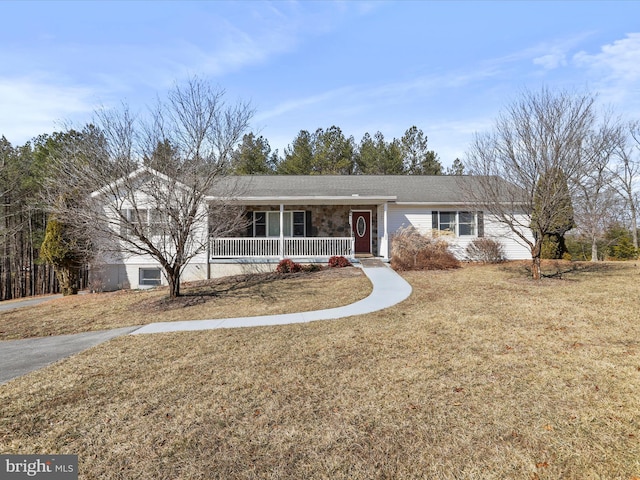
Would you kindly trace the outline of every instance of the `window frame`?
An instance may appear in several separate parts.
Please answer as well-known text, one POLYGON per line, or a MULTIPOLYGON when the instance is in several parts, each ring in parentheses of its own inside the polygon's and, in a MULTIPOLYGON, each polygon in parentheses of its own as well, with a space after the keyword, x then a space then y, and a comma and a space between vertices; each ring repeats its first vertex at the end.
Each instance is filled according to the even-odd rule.
POLYGON ((434 210, 431 212, 432 218, 432 230, 439 235, 452 235, 457 238, 472 237, 478 237, 479 227, 479 216, 481 212, 465 210, 466 211, 450 210, 434 210), (469 215, 472 217, 470 221, 461 222, 461 217, 465 215, 469 215), (467 226, 470 233, 461 233, 461 226, 467 226), (448 216, 448 221, 441 221, 441 215, 444 214, 448 216), (449 228, 445 229, 441 227, 448 224, 449 228))
POLYGON ((130 237, 133 235, 133 231, 136 226, 145 236, 152 237, 160 236, 166 232, 166 227, 169 223, 166 214, 159 209, 149 208, 123 208, 121 211, 122 216, 126 218, 126 222, 120 217, 120 235, 130 237), (138 217, 140 221, 136 221, 136 209, 138 217))
POLYGON ((162 283, 162 272, 160 267, 140 267, 139 270, 139 285, 144 286, 160 286, 162 283), (150 272, 157 273, 157 278, 154 277, 150 278, 145 276, 145 272, 150 272))
MULTIPOLYGON (((252 211, 252 233, 254 238, 278 238, 280 235, 280 211, 276 210, 271 210, 267 211, 252 211), (273 234, 271 232, 278 232, 273 234)), ((306 211, 302 210, 283 210, 284 233, 284 237, 289 238, 301 238, 307 236, 306 211), (296 213, 298 218, 296 220, 296 213)))

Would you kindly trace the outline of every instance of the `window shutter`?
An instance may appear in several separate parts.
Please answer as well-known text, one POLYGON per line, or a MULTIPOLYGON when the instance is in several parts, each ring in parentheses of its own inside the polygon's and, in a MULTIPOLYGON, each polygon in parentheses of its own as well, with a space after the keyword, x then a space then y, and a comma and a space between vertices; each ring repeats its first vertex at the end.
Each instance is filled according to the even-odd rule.
POLYGON ((246 232, 246 236, 249 237, 253 237, 254 233, 254 218, 253 211, 247 211, 245 214, 246 221, 247 223, 246 232))
POLYGON ((431 212, 432 218, 432 230, 438 230, 439 226, 438 221, 438 213, 437 211, 433 211, 431 212))
POLYGON ((305 212, 305 234, 308 238, 313 236, 312 225, 312 212, 308 210, 306 211, 305 212))
POLYGON ((484 237, 484 216, 482 211, 477 212, 478 233, 478 237, 484 237))

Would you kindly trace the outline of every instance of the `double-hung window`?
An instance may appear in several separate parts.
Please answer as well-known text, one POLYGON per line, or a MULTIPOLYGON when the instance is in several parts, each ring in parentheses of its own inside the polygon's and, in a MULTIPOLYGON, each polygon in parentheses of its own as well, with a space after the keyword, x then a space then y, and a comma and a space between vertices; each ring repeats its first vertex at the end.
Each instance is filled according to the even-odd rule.
POLYGON ((482 212, 458 211, 432 211, 432 230, 437 234, 441 234, 459 236, 482 236, 483 228, 483 217, 482 212))
POLYGON ((137 209, 123 209, 121 212, 123 218, 120 219, 120 234, 128 236, 134 235, 136 231, 146 235, 161 235, 164 231, 167 223, 166 216, 159 211, 154 209, 147 209, 139 208, 137 209))
POLYGON ((123 218, 120 219, 120 234, 128 236, 133 235, 135 231, 140 231, 147 226, 149 222, 148 217, 149 212, 148 209, 123 209, 121 212, 123 218))
POLYGON ((476 217, 474 212, 458 212, 458 236, 475 236, 476 232, 476 217))
MULTIPOLYGON (((258 211, 253 213, 253 235, 256 237, 280 237, 280 211, 272 211, 262 212, 258 211)), ((283 235, 286 237, 304 237, 306 233, 305 211, 285 211, 283 214, 283 235)))

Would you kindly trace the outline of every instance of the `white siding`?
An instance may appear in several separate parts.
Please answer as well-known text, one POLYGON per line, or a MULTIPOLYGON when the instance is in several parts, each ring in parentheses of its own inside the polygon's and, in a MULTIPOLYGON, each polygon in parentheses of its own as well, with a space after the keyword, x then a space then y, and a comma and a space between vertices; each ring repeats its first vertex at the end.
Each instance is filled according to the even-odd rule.
MULTIPOLYGON (((91 288, 98 290, 113 290, 125 288, 145 288, 139 284, 140 274, 140 269, 151 268, 159 268, 160 264, 152 257, 148 255, 118 254, 112 252, 103 256, 96 264, 91 266, 91 288)), ((207 225, 202 223, 195 226, 193 236, 194 240, 194 249, 200 245, 204 246, 199 253, 192 258, 185 268, 181 278, 182 282, 201 280, 207 279, 208 271, 208 253, 206 247, 208 240, 208 232, 207 225)), ((119 228, 119 223, 117 219, 117 209, 132 208, 131 202, 126 201, 117 207, 113 204, 104 207, 108 217, 112 219, 111 228, 119 228)), ((140 191, 136 202, 139 208, 153 208, 145 194, 140 191)), ((166 279, 162 273, 162 285, 168 285, 166 279)), ((207 208, 202 205, 201 209, 207 208)))
MULTIPOLYGON (((432 211, 445 211, 464 210, 459 207, 445 206, 430 207, 426 206, 404 206, 390 205, 388 214, 389 232, 392 239, 393 233, 404 227, 412 226, 422 233, 428 235, 432 234, 432 211)), ((489 215, 484 214, 484 236, 500 241, 503 245, 507 259, 512 260, 531 258, 528 246, 516 235, 503 225, 493 220, 489 215)), ((464 259, 467 245, 477 237, 447 237, 446 241, 450 244, 451 249, 458 258, 464 259)))
POLYGON ((389 234, 392 234, 403 227, 413 226, 415 228, 420 232, 424 234, 430 234, 432 222, 431 215, 431 209, 427 207, 407 207, 392 205, 390 205, 388 211, 389 234))

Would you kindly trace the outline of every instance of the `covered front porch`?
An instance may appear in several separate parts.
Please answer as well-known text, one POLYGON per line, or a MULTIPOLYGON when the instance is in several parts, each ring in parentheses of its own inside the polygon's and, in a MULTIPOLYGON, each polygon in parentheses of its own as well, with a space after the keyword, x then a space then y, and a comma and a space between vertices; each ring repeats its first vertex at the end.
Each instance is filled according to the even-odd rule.
POLYGON ((307 262, 326 262, 331 256, 342 256, 353 259, 359 256, 376 256, 388 259, 387 202, 379 198, 363 198, 355 196, 347 199, 308 199, 303 203, 298 199, 289 199, 287 203, 255 202, 244 206, 247 220, 247 229, 232 237, 210 237, 209 242, 209 263, 226 262, 235 259, 241 262, 271 262, 286 258, 296 259, 307 262))

